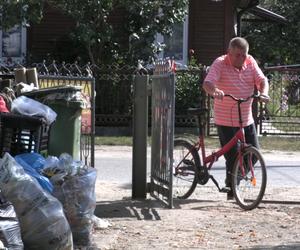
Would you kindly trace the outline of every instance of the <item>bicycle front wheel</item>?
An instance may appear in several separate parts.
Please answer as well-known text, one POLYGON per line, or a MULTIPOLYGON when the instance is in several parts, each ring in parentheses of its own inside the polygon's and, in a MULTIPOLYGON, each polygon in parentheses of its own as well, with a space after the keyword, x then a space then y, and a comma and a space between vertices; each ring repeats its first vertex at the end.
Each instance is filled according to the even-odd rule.
POLYGON ((177 139, 174 141, 173 160, 173 196, 176 198, 186 199, 192 194, 195 189, 197 185, 198 180, 197 175, 197 167, 200 163, 198 153, 195 149, 192 144, 187 141, 181 139, 177 139))
POLYGON ((246 210, 250 210, 256 208, 259 204, 264 196, 266 185, 267 179, 267 175, 265 163, 261 154, 256 148, 252 147, 248 147, 243 150, 242 154, 241 165, 238 157, 233 167, 232 176, 232 183, 233 193, 235 198, 237 202, 240 207, 246 210))

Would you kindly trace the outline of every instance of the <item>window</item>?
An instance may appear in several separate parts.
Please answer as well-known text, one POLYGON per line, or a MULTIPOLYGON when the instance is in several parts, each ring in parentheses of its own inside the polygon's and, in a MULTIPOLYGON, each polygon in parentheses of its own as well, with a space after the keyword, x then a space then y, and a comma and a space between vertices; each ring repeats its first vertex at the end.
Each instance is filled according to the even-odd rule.
POLYGON ((26 50, 26 28, 21 25, 15 25, 14 27, 7 31, 1 31, 0 29, 0 50, 1 62, 7 65, 17 63, 21 63, 25 60, 26 50))
POLYGON ((188 52, 187 54, 188 48, 188 17, 187 15, 183 24, 177 24, 173 26, 173 35, 171 36, 163 36, 160 34, 157 35, 156 40, 159 43, 163 43, 166 45, 163 51, 159 54, 158 58, 174 58, 176 62, 183 64, 187 64, 188 58, 188 52))

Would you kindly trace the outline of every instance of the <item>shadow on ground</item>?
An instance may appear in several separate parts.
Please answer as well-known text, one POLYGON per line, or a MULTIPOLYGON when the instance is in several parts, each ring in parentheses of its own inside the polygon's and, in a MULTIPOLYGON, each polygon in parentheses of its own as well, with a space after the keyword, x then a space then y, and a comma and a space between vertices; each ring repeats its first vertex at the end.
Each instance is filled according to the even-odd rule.
POLYGON ((284 244, 276 246, 270 246, 266 245, 262 246, 256 246, 251 248, 247 248, 247 250, 296 250, 300 249, 300 242, 295 242, 297 243, 285 244, 284 244))
POLYGON ((137 201, 128 199, 128 200, 111 201, 101 202, 97 202, 95 211, 95 215, 101 218, 129 218, 133 219, 134 218, 138 220, 161 220, 160 216, 156 208, 161 207, 159 203, 153 200, 149 200, 137 201))
MULTIPOLYGON (((161 217, 159 213, 160 210, 165 210, 170 209, 163 202, 156 200, 152 198, 143 200, 132 200, 131 197, 124 197, 122 200, 104 201, 97 202, 95 211, 95 215, 101 218, 107 218, 105 219, 114 218, 124 218, 140 220, 161 220, 161 217)), ((195 209, 200 209, 202 203, 203 208, 207 208, 207 204, 212 207, 216 207, 217 206, 220 210, 220 205, 218 201, 208 200, 186 199, 188 200, 174 199, 173 205, 173 209, 181 209, 185 210, 189 209, 193 209, 194 205, 196 205, 199 207, 195 209)))

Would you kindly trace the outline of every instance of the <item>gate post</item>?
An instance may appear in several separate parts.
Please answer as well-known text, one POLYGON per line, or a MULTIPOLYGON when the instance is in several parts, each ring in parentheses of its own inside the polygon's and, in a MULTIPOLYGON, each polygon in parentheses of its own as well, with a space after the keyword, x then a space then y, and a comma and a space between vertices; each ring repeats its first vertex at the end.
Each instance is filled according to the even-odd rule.
POLYGON ((145 199, 147 191, 147 182, 146 178, 147 170, 147 145, 148 123, 148 93, 147 88, 149 80, 149 75, 135 75, 133 86, 134 88, 133 121, 133 145, 132 168, 132 199, 145 199))

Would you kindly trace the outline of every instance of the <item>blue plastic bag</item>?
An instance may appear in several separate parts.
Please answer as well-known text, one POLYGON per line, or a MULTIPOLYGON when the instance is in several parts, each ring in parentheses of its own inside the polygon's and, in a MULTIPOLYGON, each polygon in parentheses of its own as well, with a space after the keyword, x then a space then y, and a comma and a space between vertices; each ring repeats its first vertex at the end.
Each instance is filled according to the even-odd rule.
POLYGON ((43 156, 37 153, 33 152, 29 153, 25 153, 17 155, 16 157, 22 159, 24 161, 33 168, 40 173, 43 168, 45 164, 46 160, 43 156))
POLYGON ((50 193, 54 192, 53 191, 53 186, 49 179, 39 173, 42 169, 43 168, 43 164, 45 161, 44 157, 36 153, 24 153, 26 154, 21 154, 14 157, 17 162, 18 163, 22 166, 26 173, 33 177, 38 181, 42 188, 50 193))

